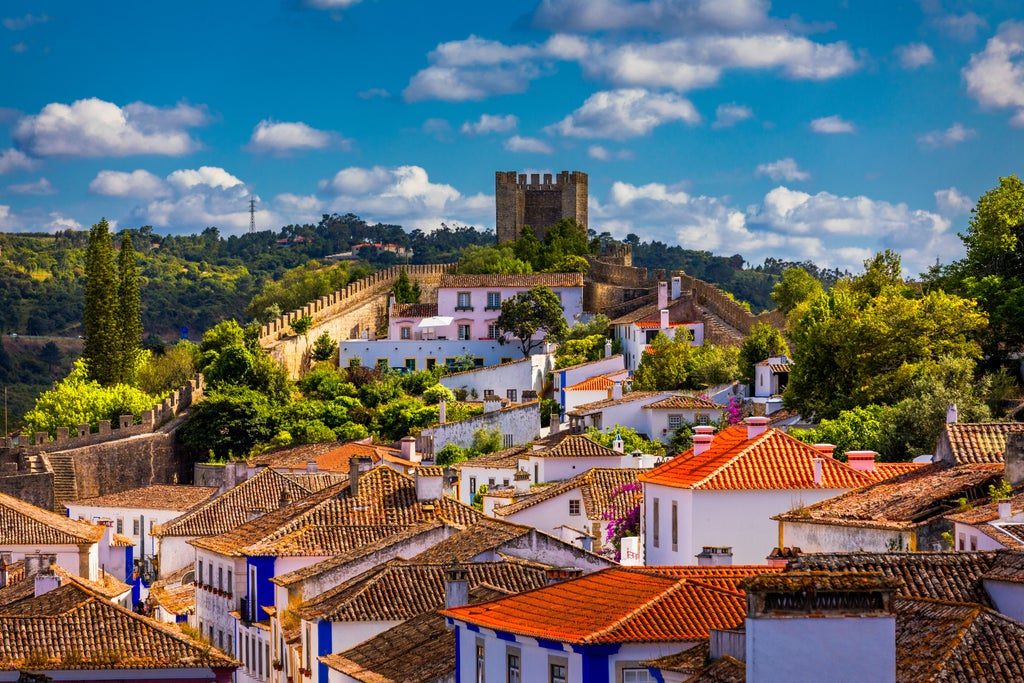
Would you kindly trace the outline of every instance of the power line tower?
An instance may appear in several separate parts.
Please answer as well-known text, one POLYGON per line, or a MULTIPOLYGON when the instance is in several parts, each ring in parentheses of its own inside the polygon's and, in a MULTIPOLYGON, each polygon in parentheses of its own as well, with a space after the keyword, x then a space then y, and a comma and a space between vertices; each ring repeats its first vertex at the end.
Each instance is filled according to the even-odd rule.
POLYGON ((250 198, 249 205, 250 203, 250 220, 249 233, 253 235, 256 231, 255 214, 255 198, 250 198))

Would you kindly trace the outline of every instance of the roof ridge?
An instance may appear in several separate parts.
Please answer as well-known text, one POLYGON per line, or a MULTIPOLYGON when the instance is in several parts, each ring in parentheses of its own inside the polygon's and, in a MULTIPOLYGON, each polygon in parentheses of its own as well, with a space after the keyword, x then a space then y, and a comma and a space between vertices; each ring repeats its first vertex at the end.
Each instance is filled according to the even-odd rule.
POLYGON ((760 434, 756 435, 754 439, 744 439, 750 443, 740 449, 734 456, 730 458, 703 478, 688 487, 694 489, 698 488, 712 479, 735 462, 746 456, 751 450, 759 445, 769 437, 773 433, 773 429, 767 429, 760 434))
POLYGON ((610 634, 644 611, 660 602, 667 597, 679 591, 686 582, 686 579, 677 579, 656 574, 641 574, 646 578, 654 580, 665 580, 675 582, 663 591, 653 596, 629 612, 601 630, 592 633, 582 638, 581 642, 591 642, 603 636, 610 634))

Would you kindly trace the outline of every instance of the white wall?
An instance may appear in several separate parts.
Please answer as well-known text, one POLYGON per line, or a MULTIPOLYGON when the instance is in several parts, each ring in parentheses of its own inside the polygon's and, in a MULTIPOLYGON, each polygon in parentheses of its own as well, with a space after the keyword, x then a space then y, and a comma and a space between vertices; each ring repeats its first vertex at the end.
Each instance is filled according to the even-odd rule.
POLYGON ((35 554, 39 553, 56 555, 56 562, 58 566, 75 575, 95 581, 98 577, 98 548, 96 543, 92 545, 92 554, 96 562, 96 567, 91 576, 81 570, 79 552, 77 546, 55 545, 35 545, 31 546, 13 545, 0 545, 0 550, 11 553, 12 563, 24 559, 26 554, 35 554))
POLYGON ((112 531, 134 539, 136 544, 134 556, 137 560, 144 554, 140 544, 144 536, 146 542, 145 555, 155 555, 157 543, 155 538, 151 533, 152 526, 163 524, 181 515, 184 511, 138 507, 89 506, 72 502, 67 504, 68 516, 73 519, 82 519, 94 523, 101 519, 114 520, 115 524, 112 531), (144 521, 144 534, 135 534, 133 521, 144 521), (117 520, 122 521, 122 531, 117 531, 117 520))
POLYGON ((621 340, 627 368, 632 371, 636 370, 641 361, 643 352, 648 344, 647 333, 663 332, 668 338, 674 340, 678 330, 684 328, 692 334, 691 346, 702 346, 704 341, 704 326, 702 322, 676 324, 667 328, 642 328, 634 324, 620 324, 614 326, 615 337, 621 340))
MULTIPOLYGON (((616 424, 634 429, 642 433, 648 433, 650 429, 650 416, 643 406, 673 395, 676 392, 666 391, 646 398, 629 401, 605 407, 601 410, 599 419, 589 415, 585 418, 587 426, 595 425, 599 420, 602 431, 611 430, 616 424)), ((623 398, 628 398, 630 394, 626 393, 623 398)))
POLYGON ((376 367, 378 359, 386 359, 390 367, 404 367, 406 359, 415 359, 417 370, 427 369, 427 358, 432 358, 437 365, 445 365, 447 358, 458 358, 467 354, 483 359, 483 366, 500 364, 502 358, 515 359, 521 357, 521 350, 517 347, 506 345, 502 346, 496 341, 462 340, 449 339, 428 341, 406 340, 345 340, 339 341, 339 362, 342 367, 348 366, 351 358, 358 358, 363 366, 376 367))
POLYGON ((192 566, 195 562, 195 548, 187 543, 196 538, 191 536, 166 536, 158 538, 157 545, 160 562, 159 575, 163 578, 186 566, 192 566))
POLYGON ((420 435, 433 437, 433 453, 436 453, 449 443, 454 443, 465 449, 472 445, 474 433, 481 429, 492 430, 497 429, 503 436, 511 434, 511 445, 520 445, 536 439, 540 432, 540 409, 538 401, 525 404, 516 404, 510 407, 458 421, 430 427, 423 429, 420 435))
MULTIPOLYGON (((467 463, 472 461, 462 463, 459 472, 460 477, 458 490, 459 492, 458 499, 466 505, 471 504, 475 491, 471 490, 470 479, 474 477, 477 490, 482 485, 490 485, 489 480, 494 478, 496 486, 501 486, 504 480, 508 480, 510 485, 514 484, 515 469, 507 468, 489 468, 468 466, 467 463)), ((532 470, 529 471, 532 479, 532 470)))
POLYGON ((997 610, 1001 613, 1019 622, 1024 624, 1024 587, 1021 583, 998 581, 987 579, 983 579, 984 586, 997 610))
POLYGON ((633 466, 633 456, 624 454, 619 456, 597 457, 569 457, 561 458, 555 457, 533 456, 527 452, 522 455, 527 459, 523 466, 531 476, 531 481, 536 471, 539 477, 539 482, 564 481, 595 467, 614 468, 629 468, 633 466))
POLYGON ((530 359, 519 359, 521 354, 517 348, 506 345, 505 349, 510 351, 512 356, 518 360, 509 364, 480 368, 443 376, 438 382, 452 390, 461 388, 466 390, 470 395, 481 398, 485 395, 486 390, 492 390, 499 398, 508 398, 507 391, 511 389, 516 390, 516 402, 523 401, 523 391, 530 390, 538 393, 542 391, 547 373, 553 368, 554 358, 553 354, 533 354, 530 359))
POLYGON ((196 605, 196 625, 201 628, 204 637, 209 638, 214 647, 220 647, 222 633, 224 649, 228 652, 228 635, 234 640, 236 620, 228 613, 238 610, 240 599, 245 596, 246 584, 246 567, 244 559, 228 557, 202 549, 195 549, 196 605), (213 567, 213 587, 218 588, 218 569, 221 570, 223 591, 228 591, 230 586, 230 595, 226 596, 218 594, 206 588, 199 588, 199 583, 206 585, 210 582, 210 566, 213 567), (204 563, 201 577, 199 570, 199 559, 204 563), (226 573, 231 570, 230 584, 226 573), (212 639, 210 632, 211 624, 214 629, 212 639))
POLYGON ((669 428, 669 415, 679 415, 683 421, 693 424, 697 424, 697 414, 707 416, 708 424, 718 421, 724 412, 724 408, 695 410, 691 409, 646 409, 642 410, 647 419, 647 428, 639 431, 647 433, 650 437, 663 443, 668 443, 674 434, 674 429, 669 428))
MULTIPOLYGON (((488 292, 498 292, 502 302, 530 288, 488 287, 464 288, 438 288, 438 315, 455 317, 451 328, 436 328, 437 335, 447 334, 451 339, 457 334, 456 324, 471 324, 471 337, 475 339, 488 336, 487 324, 495 321, 500 314, 500 309, 486 310, 488 292), (470 304, 473 310, 456 310, 459 292, 468 292, 470 296, 470 304)), ((551 287, 552 292, 558 295, 563 307, 563 317, 569 327, 573 326, 582 314, 582 287, 551 287)))
POLYGON ((888 552, 913 549, 914 530, 893 530, 837 525, 791 522, 782 522, 783 542, 785 546, 798 547, 804 552, 888 552))

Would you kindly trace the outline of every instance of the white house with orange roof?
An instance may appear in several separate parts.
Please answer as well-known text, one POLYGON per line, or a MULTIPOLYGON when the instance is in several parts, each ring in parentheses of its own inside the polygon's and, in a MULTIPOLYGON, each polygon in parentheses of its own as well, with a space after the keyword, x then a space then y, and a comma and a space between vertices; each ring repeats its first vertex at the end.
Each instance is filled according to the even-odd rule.
POLYGON ((710 428, 701 428, 695 436, 692 448, 639 477, 643 487, 643 511, 641 520, 642 556, 645 565, 693 564, 704 547, 731 547, 736 562, 743 564, 760 564, 778 544, 778 527, 771 516, 872 484, 877 480, 776 429, 767 427, 768 418, 751 416, 741 425, 729 427, 713 435, 710 428))
MULTIPOLYGON (((576 386, 594 378, 603 377, 613 380, 611 384, 602 383, 600 389, 604 392, 594 396, 593 401, 611 397, 609 393, 616 382, 624 379, 630 375, 626 369, 624 358, 621 354, 612 354, 610 339, 606 344, 605 357, 592 361, 558 369, 553 372, 553 380, 554 396, 564 414, 568 409, 570 387, 575 387, 574 390, 589 391, 593 388, 576 386)), ((577 406, 582 401, 583 396, 575 398, 577 406)))
POLYGON ((608 431, 616 426, 628 427, 655 440, 667 443, 682 424, 707 425, 720 421, 726 407, 715 403, 706 398, 678 392, 660 391, 636 391, 577 406, 568 413, 570 431, 581 432, 591 427, 608 431))
POLYGON ((699 318, 692 297, 684 297, 679 289, 679 278, 673 278, 671 299, 667 282, 659 282, 657 302, 637 309, 611 321, 614 338, 621 342, 627 368, 631 371, 635 371, 640 363, 643 352, 658 334, 662 333, 674 340, 679 333, 689 335, 691 346, 701 346, 704 342, 704 322, 699 318))

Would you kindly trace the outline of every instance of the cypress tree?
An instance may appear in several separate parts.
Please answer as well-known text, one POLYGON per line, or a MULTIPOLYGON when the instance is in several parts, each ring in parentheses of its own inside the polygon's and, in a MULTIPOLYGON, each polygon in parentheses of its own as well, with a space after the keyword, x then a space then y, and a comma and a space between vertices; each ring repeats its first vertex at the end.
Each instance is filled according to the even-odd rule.
POLYGON ((126 232, 122 236, 120 252, 118 258, 118 268, 119 284, 118 288, 119 320, 119 352, 118 357, 119 381, 134 386, 135 377, 136 359, 142 336, 140 296, 135 253, 130 235, 126 232))
POLYGON ((120 349, 117 296, 118 282, 115 267, 111 237, 108 224, 105 218, 91 228, 86 256, 85 273, 86 279, 85 288, 84 343, 82 357, 88 364, 89 376, 104 386, 114 385, 118 379, 118 360, 120 349))

